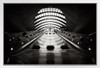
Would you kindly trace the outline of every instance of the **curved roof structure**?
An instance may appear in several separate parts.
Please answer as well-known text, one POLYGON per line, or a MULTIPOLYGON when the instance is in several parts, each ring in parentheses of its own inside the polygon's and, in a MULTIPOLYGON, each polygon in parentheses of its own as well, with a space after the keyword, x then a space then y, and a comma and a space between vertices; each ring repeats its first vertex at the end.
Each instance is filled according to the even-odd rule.
POLYGON ((61 10, 57 8, 43 8, 37 13, 37 17, 36 15, 34 25, 35 29, 40 30, 38 29, 43 29, 48 27, 51 28, 55 28, 59 29, 59 28, 64 26, 65 28, 67 21, 66 23, 66 18, 61 10))

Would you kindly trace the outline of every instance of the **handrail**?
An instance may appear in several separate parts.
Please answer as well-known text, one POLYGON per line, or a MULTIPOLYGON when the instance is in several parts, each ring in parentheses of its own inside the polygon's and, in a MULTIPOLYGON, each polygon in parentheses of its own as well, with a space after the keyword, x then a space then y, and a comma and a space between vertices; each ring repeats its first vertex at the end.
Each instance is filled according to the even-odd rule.
POLYGON ((85 50, 73 42, 63 36, 62 33, 57 33, 58 35, 64 39, 69 43, 70 43, 72 47, 74 47, 77 51, 78 49, 80 53, 81 50, 81 53, 88 54, 88 56, 90 52, 85 50))
POLYGON ((44 34, 42 33, 38 33, 41 35, 39 35, 28 42, 19 48, 18 50, 14 51, 14 53, 12 53, 12 55, 20 51, 26 47, 37 39, 44 34))

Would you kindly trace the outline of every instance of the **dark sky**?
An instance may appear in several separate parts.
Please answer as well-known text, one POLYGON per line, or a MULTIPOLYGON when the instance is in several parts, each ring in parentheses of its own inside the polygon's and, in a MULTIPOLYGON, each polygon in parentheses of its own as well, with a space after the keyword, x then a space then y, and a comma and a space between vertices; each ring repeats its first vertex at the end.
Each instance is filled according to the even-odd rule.
POLYGON ((16 32, 27 31, 34 30, 34 19, 37 14, 38 11, 43 8, 48 7, 53 7, 61 9, 64 14, 66 17, 67 25, 66 23, 67 27, 66 26, 67 30, 67 31, 76 32, 87 34, 94 32, 96 32, 96 4, 4 4, 4 32, 12 33, 16 32))

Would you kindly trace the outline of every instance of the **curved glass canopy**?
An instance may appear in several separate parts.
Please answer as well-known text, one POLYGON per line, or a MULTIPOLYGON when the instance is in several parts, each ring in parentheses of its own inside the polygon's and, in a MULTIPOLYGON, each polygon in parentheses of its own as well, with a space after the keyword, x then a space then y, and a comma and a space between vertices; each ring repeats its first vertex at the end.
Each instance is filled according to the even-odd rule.
POLYGON ((41 9, 38 13, 39 15, 39 13, 48 12, 54 12, 63 13, 60 9, 56 8, 45 8, 41 9))
POLYGON ((38 13, 36 17, 35 16, 35 20, 34 25, 35 29, 40 30, 45 30, 45 28, 48 29, 46 28, 51 29, 55 29, 55 28, 59 30, 60 28, 64 26, 65 27, 67 23, 66 20, 66 18, 61 10, 57 8, 42 8, 38 13))
POLYGON ((34 27, 36 28, 36 29, 45 25, 55 25, 61 27, 62 27, 62 25, 55 22, 47 22, 49 23, 44 23, 34 27))
POLYGON ((35 19, 40 18, 40 17, 49 15, 50 16, 56 16, 66 19, 64 18, 66 17, 61 14, 52 12, 48 12, 46 13, 42 13, 36 16, 35 19))
POLYGON ((36 20, 34 23, 36 23, 43 20, 48 19, 54 19, 59 20, 65 23, 67 22, 63 19, 56 16, 44 16, 46 17, 42 17, 36 20))

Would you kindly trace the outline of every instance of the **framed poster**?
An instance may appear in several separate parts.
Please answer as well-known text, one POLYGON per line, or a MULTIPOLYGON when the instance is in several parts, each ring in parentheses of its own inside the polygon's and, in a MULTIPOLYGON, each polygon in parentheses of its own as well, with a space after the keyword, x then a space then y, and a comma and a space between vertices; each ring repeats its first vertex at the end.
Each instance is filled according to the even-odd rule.
POLYGON ((99 14, 99 1, 93 1, 95 0, 89 1, 91 0, 83 1, 76 0, 76 1, 70 0, 72 1, 68 1, 62 0, 64 1, 59 0, 56 3, 56 0, 52 1, 44 1, 46 0, 40 1, 7 1, 5 0, 0 2, 1 7, 2 11, 0 11, 1 15, 1 17, 0 19, 2 23, 1 24, 2 31, 1 32, 2 36, 1 37, 1 41, 4 43, 1 43, 1 52, 0 64, 2 68, 9 67, 21 67, 19 66, 26 67, 48 67, 46 68, 53 67, 63 67, 61 68, 69 67, 73 68, 74 67, 99 67, 99 45, 98 47, 99 41, 99 22, 98 24, 99 18, 98 20, 99 14))

